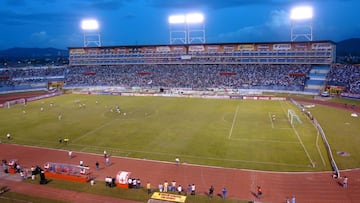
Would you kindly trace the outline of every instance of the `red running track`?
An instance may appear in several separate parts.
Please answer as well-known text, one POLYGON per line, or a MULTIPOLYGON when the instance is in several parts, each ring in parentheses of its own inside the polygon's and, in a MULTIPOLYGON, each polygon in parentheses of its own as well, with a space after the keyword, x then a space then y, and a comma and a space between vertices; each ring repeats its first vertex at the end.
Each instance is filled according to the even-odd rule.
MULTIPOLYGON (((182 164, 178 166, 174 163, 125 158, 119 157, 111 157, 111 165, 105 168, 105 161, 103 155, 75 152, 73 159, 69 159, 67 151, 7 144, 0 144, 0 159, 17 159, 22 167, 30 168, 33 164, 41 166, 46 162, 53 162, 79 164, 80 159, 87 165, 94 168, 97 159, 100 164, 100 171, 92 171, 97 180, 103 181, 107 175, 115 176, 119 170, 128 171, 132 172, 132 177, 141 179, 144 186, 148 180, 155 189, 159 183, 163 183, 166 179, 169 182, 176 180, 177 184, 186 185, 195 183, 197 194, 206 194, 210 185, 214 186, 215 190, 214 194, 220 194, 223 187, 226 187, 228 191, 227 197, 235 199, 252 200, 256 200, 254 194, 257 185, 261 185, 263 192, 263 196, 260 202, 274 202, 283 203, 287 197, 295 195, 297 202, 325 203, 352 203, 360 202, 360 169, 341 171, 342 176, 346 175, 349 179, 349 184, 348 188, 342 188, 339 184, 341 180, 332 178, 332 172, 296 173, 270 172, 266 172, 247 170, 210 167, 186 164, 182 164)), ((34 188, 33 184, 25 183, 17 183, 24 187, 29 187, 25 191, 30 194, 39 195, 34 188)), ((91 195, 87 194, 96 202, 96 198, 101 202, 101 198, 108 198, 102 202, 113 202, 111 198, 91 195)), ((54 192, 43 192, 42 196, 48 195, 49 198, 54 198, 54 192)), ((51 191, 55 189, 41 185, 42 191, 51 191)), ((60 199, 64 198, 64 192, 71 193, 77 193, 72 191, 61 191, 60 199)), ((113 198, 114 202, 130 202, 132 201, 121 200, 113 198)), ((18 186, 10 189, 16 192, 18 186)))

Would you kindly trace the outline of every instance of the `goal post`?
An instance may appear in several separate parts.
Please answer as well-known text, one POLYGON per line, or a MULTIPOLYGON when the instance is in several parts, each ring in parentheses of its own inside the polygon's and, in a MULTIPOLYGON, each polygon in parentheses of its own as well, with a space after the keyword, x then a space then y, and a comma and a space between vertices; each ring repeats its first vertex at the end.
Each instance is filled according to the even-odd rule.
POLYGON ((18 99, 7 101, 5 102, 4 105, 5 108, 9 108, 15 105, 22 104, 20 105, 25 105, 26 103, 26 99, 24 98, 20 98, 18 99))
POLYGON ((291 125, 294 125, 294 120, 299 124, 303 123, 302 122, 298 116, 295 112, 294 110, 290 109, 288 109, 288 114, 287 112, 288 119, 291 125))

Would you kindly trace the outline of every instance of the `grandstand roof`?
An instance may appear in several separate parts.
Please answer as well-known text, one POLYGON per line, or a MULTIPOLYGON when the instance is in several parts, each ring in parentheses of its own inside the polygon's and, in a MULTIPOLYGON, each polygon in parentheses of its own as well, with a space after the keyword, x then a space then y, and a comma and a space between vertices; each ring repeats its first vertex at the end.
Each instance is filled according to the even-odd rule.
POLYGON ((243 44, 283 44, 288 43, 286 44, 292 43, 290 44, 303 43, 310 43, 308 44, 315 43, 327 43, 336 44, 334 41, 330 40, 318 40, 314 41, 284 41, 264 42, 237 42, 217 43, 207 43, 201 44, 203 43, 185 44, 155 44, 149 45, 151 44, 137 45, 116 45, 108 46, 96 47, 98 46, 90 47, 68 47, 68 49, 85 48, 107 48, 126 47, 145 47, 164 46, 185 46, 204 45, 224 45, 243 44))

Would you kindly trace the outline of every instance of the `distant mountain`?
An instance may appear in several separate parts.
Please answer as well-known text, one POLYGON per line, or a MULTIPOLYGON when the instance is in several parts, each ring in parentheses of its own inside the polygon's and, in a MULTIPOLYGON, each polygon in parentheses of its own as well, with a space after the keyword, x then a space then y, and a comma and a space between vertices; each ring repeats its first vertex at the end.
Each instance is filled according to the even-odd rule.
POLYGON ((336 47, 337 51, 337 56, 350 56, 348 55, 355 56, 360 56, 360 38, 352 38, 350 39, 344 40, 337 43, 336 47))
POLYGON ((68 50, 64 50, 53 48, 20 48, 16 47, 18 48, 13 48, 4 50, 0 50, 0 59, 3 58, 9 59, 30 58, 51 58, 64 57, 68 57, 68 50))

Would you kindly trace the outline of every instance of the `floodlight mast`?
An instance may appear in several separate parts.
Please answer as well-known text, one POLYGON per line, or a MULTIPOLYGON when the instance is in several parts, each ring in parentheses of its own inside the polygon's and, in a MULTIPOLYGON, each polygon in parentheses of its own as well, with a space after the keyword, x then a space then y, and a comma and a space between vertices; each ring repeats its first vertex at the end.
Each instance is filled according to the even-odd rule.
POLYGON ((290 18, 291 22, 291 41, 295 41, 299 38, 304 38, 310 41, 314 40, 313 39, 313 21, 312 23, 313 17, 313 11, 312 7, 306 6, 302 6, 300 7, 296 7, 291 10, 290 18))
POLYGON ((188 36, 188 44, 192 44, 194 42, 205 43, 205 31, 204 18, 203 14, 197 13, 186 14, 186 21, 188 36))
POLYGON ((177 42, 179 42, 183 44, 190 44, 196 41, 201 43, 205 43, 205 34, 204 17, 202 14, 196 13, 190 13, 192 14, 182 15, 175 15, 169 16, 168 20, 170 27, 170 44, 174 44, 177 42))
POLYGON ((92 19, 88 20, 83 20, 81 23, 81 27, 83 31, 84 37, 84 47, 88 47, 89 45, 94 44, 98 47, 102 46, 101 45, 101 41, 99 29, 99 25, 97 21, 92 19))
POLYGON ((171 15, 173 16, 169 16, 168 20, 170 33, 170 44, 175 44, 178 42, 180 42, 180 44, 186 44, 188 40, 187 39, 187 30, 185 22, 185 16, 183 15, 171 15))

